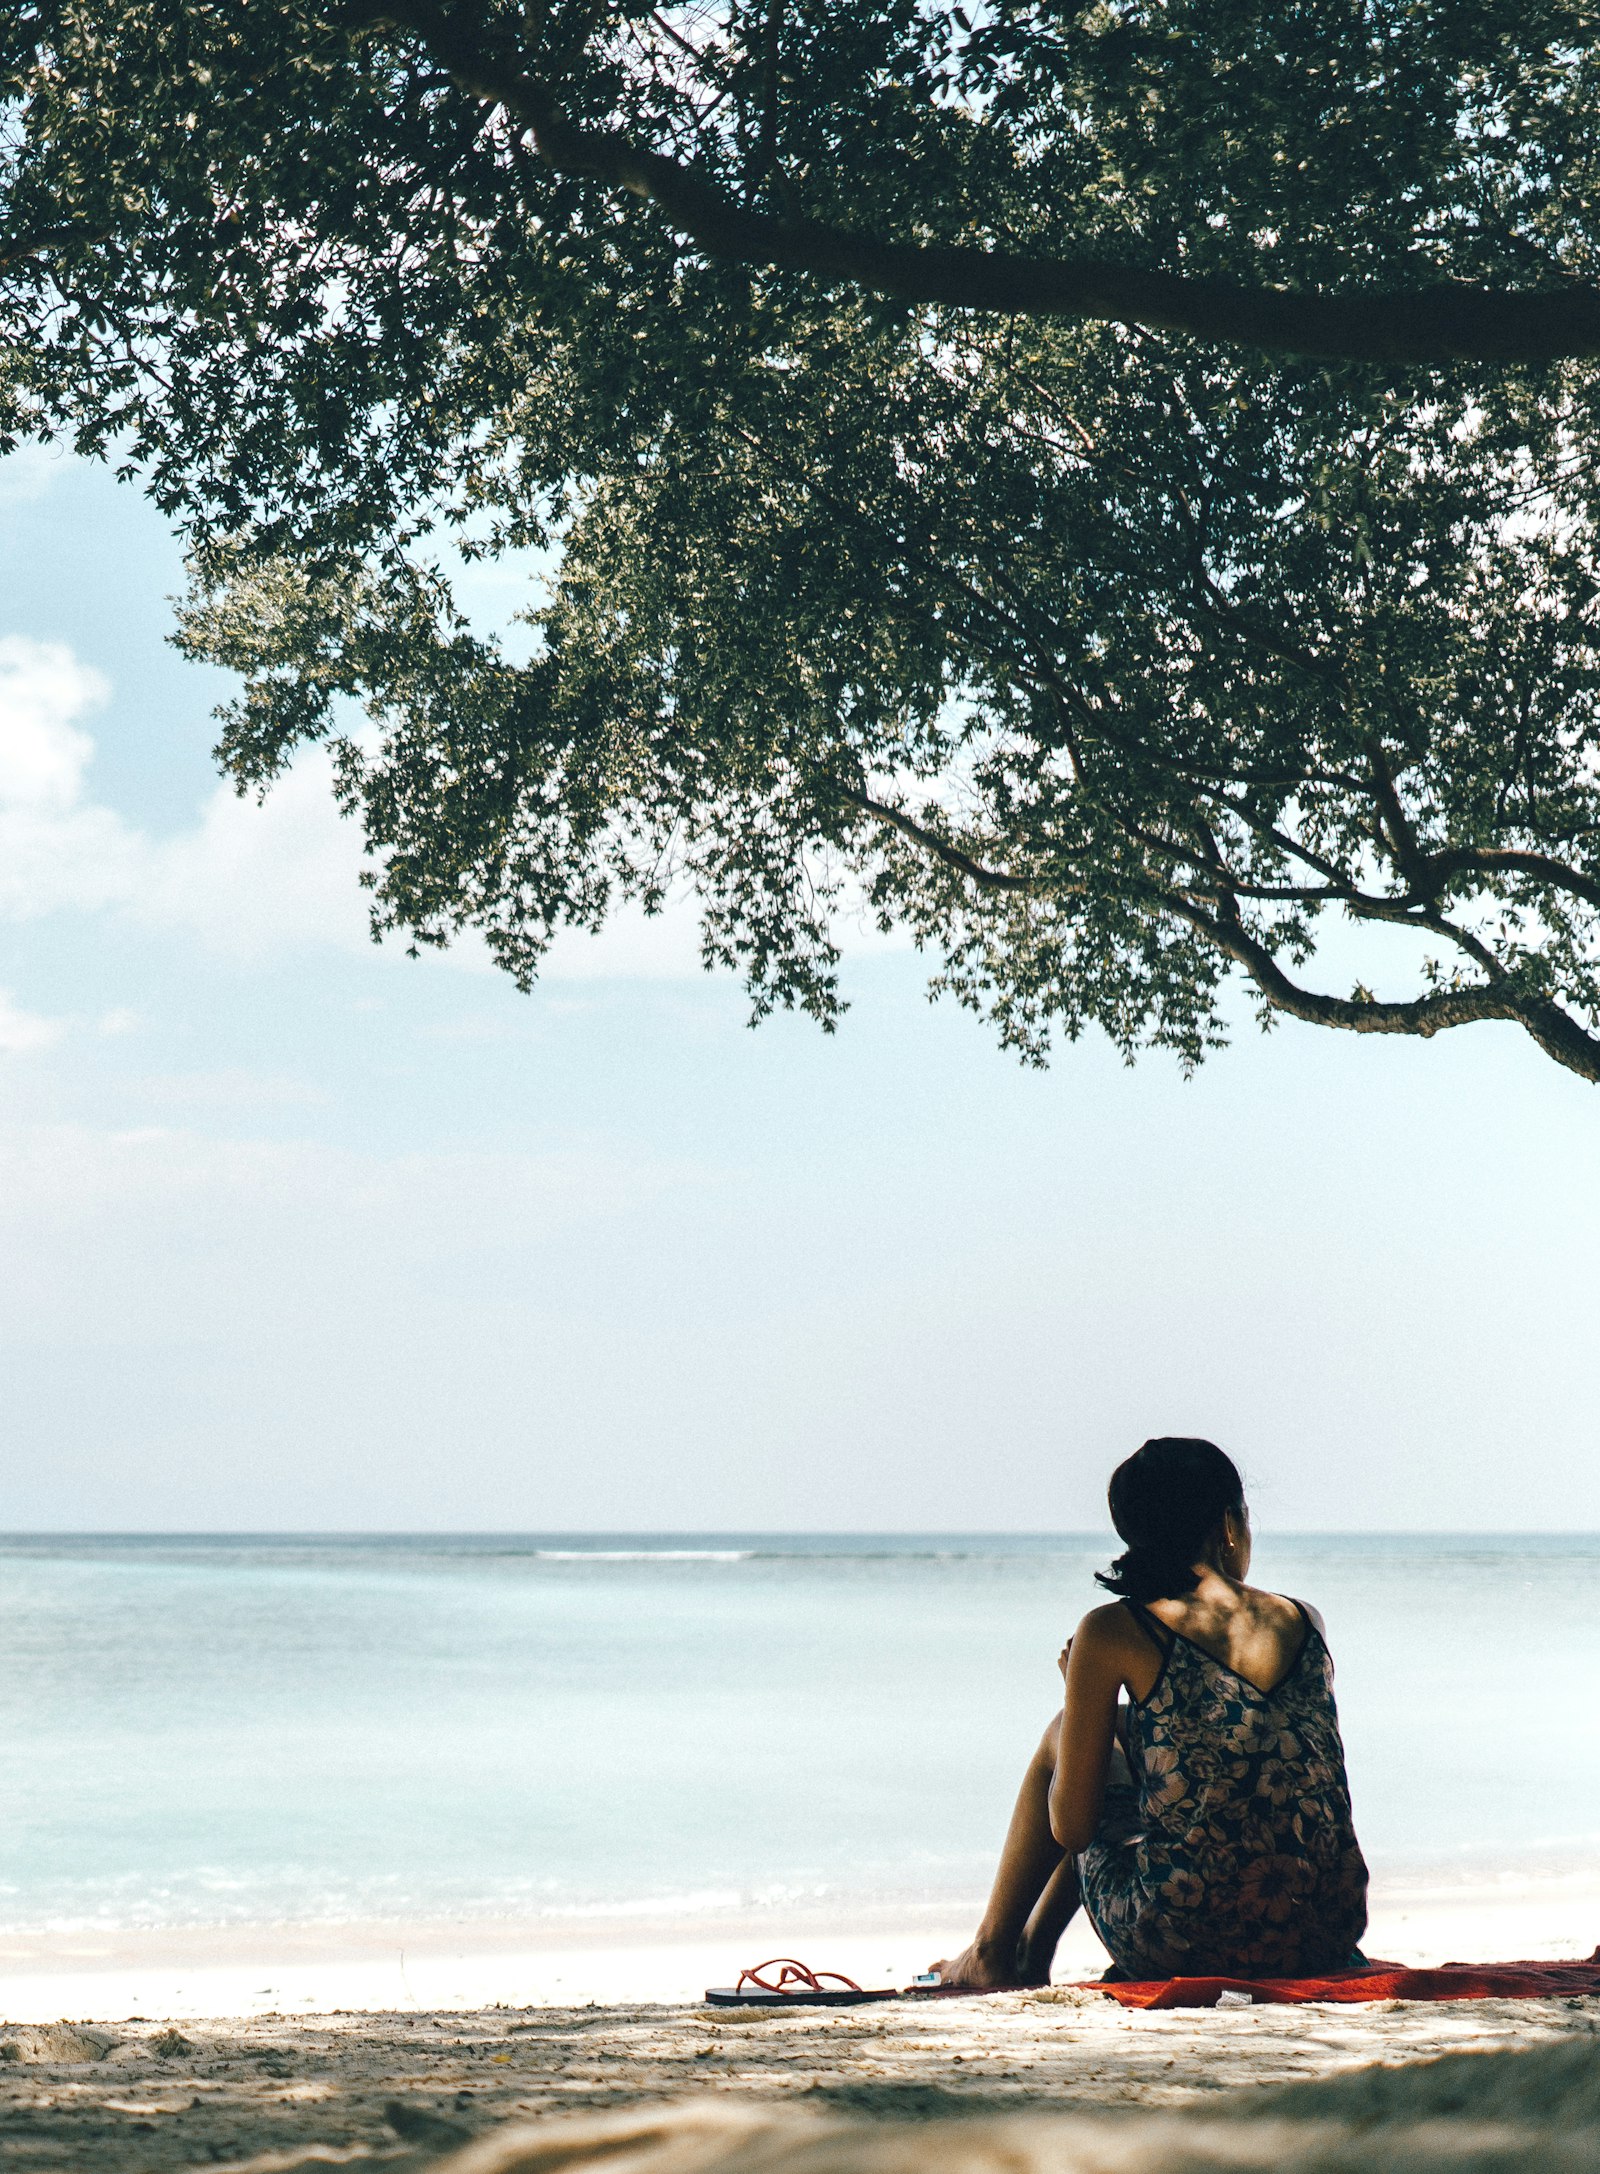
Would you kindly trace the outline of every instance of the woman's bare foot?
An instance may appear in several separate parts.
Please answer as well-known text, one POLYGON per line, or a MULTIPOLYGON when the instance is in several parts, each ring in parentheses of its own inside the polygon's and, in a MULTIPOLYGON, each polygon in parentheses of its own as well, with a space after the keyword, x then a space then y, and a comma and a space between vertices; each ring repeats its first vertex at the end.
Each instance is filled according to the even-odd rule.
POLYGON ((1024 1981, 1018 1971, 1015 1949, 1008 1956, 980 1941, 975 1941, 955 1957, 937 1961, 930 1967, 939 1973, 940 1984, 970 1987, 977 1990, 990 1990, 1020 1986, 1024 1981))

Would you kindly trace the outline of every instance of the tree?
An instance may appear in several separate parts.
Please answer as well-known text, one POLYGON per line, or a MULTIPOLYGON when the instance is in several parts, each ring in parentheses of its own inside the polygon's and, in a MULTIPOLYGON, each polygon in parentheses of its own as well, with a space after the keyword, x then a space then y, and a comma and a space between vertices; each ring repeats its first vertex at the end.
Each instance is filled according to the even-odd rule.
POLYGON ((244 675, 220 751, 242 789, 263 788, 307 740, 331 741, 342 799, 366 826, 376 924, 435 943, 472 924, 525 983, 557 928, 693 885, 708 958, 741 968, 757 1002, 837 1013, 833 918, 852 893, 939 955, 938 977, 1030 1056, 1095 1020, 1128 1052, 1153 1041, 1194 1062, 1219 1035, 1222 983, 1240 971, 1262 1008, 1356 1031, 1423 1034, 1482 1019, 1516 1021, 1560 1064, 1600 1081, 1600 666, 1596 628, 1597 38, 1583 9, 1386 0, 959 7, 930 0, 736 0, 678 9, 511 0, 44 0, 9 19, 5 264, 8 429, 65 432, 135 469, 191 536, 197 585, 180 639, 244 675), (544 554, 524 656, 466 623, 448 578, 455 552, 544 554))

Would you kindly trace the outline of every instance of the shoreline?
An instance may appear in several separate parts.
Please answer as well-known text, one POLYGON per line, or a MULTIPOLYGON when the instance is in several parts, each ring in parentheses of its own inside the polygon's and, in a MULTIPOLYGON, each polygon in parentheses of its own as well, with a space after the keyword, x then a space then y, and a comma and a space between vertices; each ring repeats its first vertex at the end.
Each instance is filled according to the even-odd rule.
MULTIPOLYGON (((956 1900, 916 1905, 732 1910, 700 1918, 422 1920, 0 1932, 0 2017, 19 2024, 144 2018, 154 2022, 276 2015, 393 2014, 590 2005, 697 2004, 706 1985, 733 1983, 742 1968, 787 1953, 871 1984, 899 1984, 969 1939, 978 1904, 956 1900)), ((1599 1870, 1476 1880, 1375 1878, 1366 1953, 1415 1964, 1588 1956, 1600 1943, 1599 1870)), ((1106 1966, 1104 1953, 1081 1913, 1064 1938, 1054 1971, 1057 1985, 1096 1978, 1106 1966)))

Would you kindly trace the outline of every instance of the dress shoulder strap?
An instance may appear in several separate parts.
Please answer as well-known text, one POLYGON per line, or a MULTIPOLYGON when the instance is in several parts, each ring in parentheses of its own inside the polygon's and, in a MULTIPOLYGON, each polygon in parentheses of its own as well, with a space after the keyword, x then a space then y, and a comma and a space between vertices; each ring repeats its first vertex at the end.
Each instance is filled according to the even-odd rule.
POLYGON ((1122 1603, 1132 1618, 1151 1640, 1164 1659, 1169 1655, 1174 1641, 1174 1634, 1141 1604, 1129 1597, 1124 1597, 1122 1603))
POLYGON ((1297 1611, 1301 1619, 1302 1632, 1297 1651, 1297 1658, 1316 1642, 1331 1668, 1332 1656, 1327 1643, 1326 1635, 1318 1615, 1309 1605, 1293 1596, 1283 1595, 1297 1611))
POLYGON ((1314 1635, 1322 1637, 1318 1616, 1310 1606, 1294 1596, 1285 1594, 1278 1597, 1286 1599, 1297 1612, 1301 1619, 1303 1636, 1308 1637, 1314 1635))

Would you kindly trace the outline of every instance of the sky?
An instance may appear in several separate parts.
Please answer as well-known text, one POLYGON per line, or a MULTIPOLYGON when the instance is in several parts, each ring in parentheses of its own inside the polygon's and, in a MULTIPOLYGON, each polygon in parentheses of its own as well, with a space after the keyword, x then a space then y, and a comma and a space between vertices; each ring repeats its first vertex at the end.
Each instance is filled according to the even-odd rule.
POLYGON ((687 918, 566 941, 537 992, 523 997, 471 947, 418 961, 367 939, 356 838, 308 760, 260 807, 222 785, 209 755, 228 681, 167 645, 182 558, 160 515, 103 469, 33 450, 0 463, 0 1528, 15 1530, 1098 1530, 1109 1468, 1149 1433, 1206 1433, 1236 1455, 1260 1524, 1286 1529, 1592 1530, 1600 1526, 1600 1093, 1558 1069, 1515 1029, 1472 1027, 1423 1044, 1251 1023, 1190 1082, 1160 1053, 1131 1068, 1092 1035, 1030 1072, 967 1013, 926 999, 927 961, 897 943, 853 942, 841 1032, 782 1017, 751 1031, 737 984, 699 971, 687 918))

